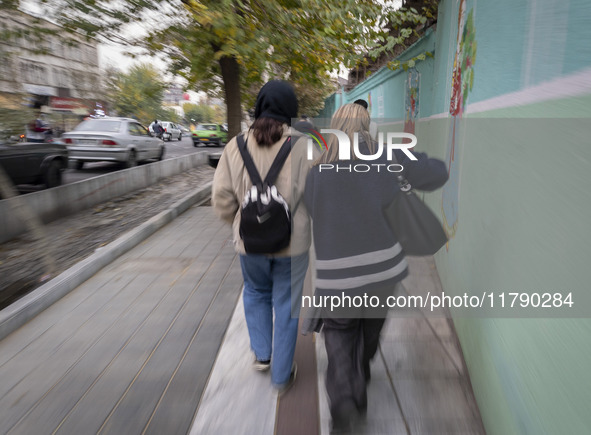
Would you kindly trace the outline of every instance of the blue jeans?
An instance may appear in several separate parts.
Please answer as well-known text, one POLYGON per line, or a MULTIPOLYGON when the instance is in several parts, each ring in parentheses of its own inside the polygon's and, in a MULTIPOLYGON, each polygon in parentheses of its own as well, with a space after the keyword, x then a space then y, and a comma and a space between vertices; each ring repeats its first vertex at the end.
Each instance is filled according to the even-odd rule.
POLYGON ((273 258, 262 255, 242 254, 240 258, 244 282, 243 300, 251 347, 258 361, 271 360, 271 380, 275 386, 280 387, 289 381, 298 331, 298 320, 301 303, 302 290, 308 264, 308 252, 298 256, 273 258), (275 323, 273 326, 273 309, 275 314, 275 323))

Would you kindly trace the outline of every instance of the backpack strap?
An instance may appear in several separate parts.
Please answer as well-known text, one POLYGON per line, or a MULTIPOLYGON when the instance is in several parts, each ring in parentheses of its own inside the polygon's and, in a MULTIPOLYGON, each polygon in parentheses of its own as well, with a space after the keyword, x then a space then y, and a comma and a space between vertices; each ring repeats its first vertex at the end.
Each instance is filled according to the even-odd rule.
POLYGON ((251 156, 247 149, 243 134, 237 135, 238 148, 240 152, 244 162, 246 168, 252 183, 256 186, 262 187, 263 182, 251 156))
POLYGON ((242 156, 246 168, 252 183, 258 187, 268 186, 274 183, 280 172, 291 150, 291 136, 286 139, 274 160, 263 182, 260 175, 256 168, 251 156, 247 149, 247 143, 244 139, 244 134, 237 135, 238 148, 242 156))
POLYGON ((280 149, 271 166, 264 180, 264 184, 268 186, 273 184, 277 178, 291 150, 291 135, 285 141, 280 149))

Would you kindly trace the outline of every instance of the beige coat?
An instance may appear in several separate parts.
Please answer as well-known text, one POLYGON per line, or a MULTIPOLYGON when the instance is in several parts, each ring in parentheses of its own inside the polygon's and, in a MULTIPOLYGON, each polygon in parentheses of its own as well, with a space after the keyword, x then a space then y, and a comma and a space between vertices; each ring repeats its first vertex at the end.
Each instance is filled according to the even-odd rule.
MULTIPOLYGON (((272 255, 280 257, 293 256, 307 252, 310 245, 310 220, 302 197, 304 192, 306 177, 313 161, 307 159, 307 139, 301 136, 292 136, 292 140, 296 141, 275 183, 279 192, 289 205, 292 213, 292 233, 290 246, 272 255), (297 203, 297 208, 294 212, 297 203)), ((232 225, 233 229, 233 239, 236 251, 244 255, 245 251, 239 234, 240 212, 240 207, 247 191, 252 185, 237 145, 237 141, 234 137, 226 146, 218 164, 214 177, 212 192, 212 205, 217 215, 232 225)), ((248 134, 247 148, 250 153, 262 179, 264 179, 274 159, 282 145, 291 132, 291 128, 286 127, 282 138, 270 147, 259 147, 252 133, 248 134)))

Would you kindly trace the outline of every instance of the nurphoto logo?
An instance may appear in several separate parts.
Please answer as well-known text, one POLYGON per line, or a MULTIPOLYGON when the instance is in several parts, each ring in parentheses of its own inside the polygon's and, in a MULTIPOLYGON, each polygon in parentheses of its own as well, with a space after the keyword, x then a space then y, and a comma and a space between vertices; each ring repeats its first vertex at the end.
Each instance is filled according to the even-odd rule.
MULTIPOLYGON (((403 132, 387 132, 385 142, 383 132, 378 133, 377 150, 374 154, 364 154, 360 152, 359 145, 359 135, 356 131, 353 138, 353 152, 356 158, 363 161, 374 161, 381 158, 385 148, 387 161, 395 161, 394 154, 394 149, 399 149, 411 160, 417 160, 410 150, 417 144, 417 139, 414 134, 403 132), (409 143, 393 143, 398 139, 410 139, 409 143)), ((338 161, 351 161, 351 144, 349 136, 345 132, 334 129, 321 129, 320 132, 312 131, 314 134, 308 132, 308 139, 307 156, 308 160, 313 160, 314 156, 313 149, 315 140, 321 151, 327 150, 327 143, 322 134, 334 134, 338 141, 338 161)), ((333 170, 351 172, 351 171, 360 172, 368 172, 373 169, 379 171, 384 169, 390 172, 402 172, 404 168, 399 163, 385 164, 367 164, 363 163, 359 164, 340 165, 336 163, 324 163, 319 165, 319 171, 333 170)))

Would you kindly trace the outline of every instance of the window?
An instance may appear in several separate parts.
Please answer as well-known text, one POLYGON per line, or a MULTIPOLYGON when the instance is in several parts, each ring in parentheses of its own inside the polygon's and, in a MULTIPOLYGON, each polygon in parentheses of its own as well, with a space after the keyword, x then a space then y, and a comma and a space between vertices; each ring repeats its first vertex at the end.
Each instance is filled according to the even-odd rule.
POLYGON ((135 136, 139 136, 140 134, 138 127, 138 125, 134 123, 130 123, 129 125, 128 123, 128 130, 129 134, 135 136))
POLYGON ((120 121, 104 120, 91 120, 93 119, 82 122, 75 129, 75 131, 92 131, 115 132, 120 132, 121 123, 120 121))
POLYGON ((52 47, 53 54, 54 56, 63 57, 63 48, 62 41, 58 38, 54 39, 53 40, 53 49, 52 47))
POLYGON ((14 74, 11 55, 7 53, 0 50, 0 72, 3 80, 10 80, 10 81, 14 80, 14 74))
POLYGON ((70 78, 69 71, 61 68, 53 68, 53 82, 54 86, 64 88, 70 88, 70 78))
POLYGON ((148 129, 145 127, 139 124, 137 124, 140 135, 145 136, 150 136, 148 129))
POLYGON ((149 136, 149 133, 147 129, 141 125, 137 123, 129 123, 128 126, 128 130, 131 135, 136 136, 149 136))
POLYGON ((30 83, 39 84, 43 84, 47 83, 47 69, 43 66, 36 63, 23 61, 20 64, 21 75, 23 82, 30 83))

